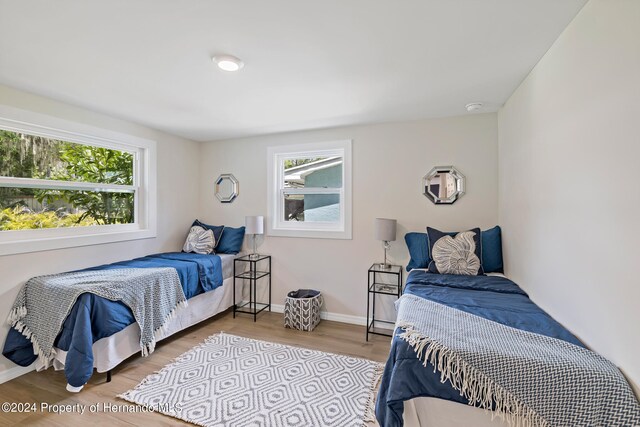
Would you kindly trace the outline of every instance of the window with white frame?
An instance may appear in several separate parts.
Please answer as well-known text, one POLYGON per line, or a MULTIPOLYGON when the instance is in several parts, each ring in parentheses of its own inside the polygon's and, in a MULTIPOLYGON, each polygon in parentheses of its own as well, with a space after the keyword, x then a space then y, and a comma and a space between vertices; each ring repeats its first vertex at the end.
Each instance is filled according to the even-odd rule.
POLYGON ((151 237, 155 237, 155 142, 123 135, 26 112, 16 115, 29 117, 38 123, 15 120, 15 111, 0 116, 0 255, 27 252, 151 237))
POLYGON ((268 234, 278 236, 351 239, 351 140, 273 147, 268 148, 268 162, 269 188, 268 195, 269 209, 268 234))

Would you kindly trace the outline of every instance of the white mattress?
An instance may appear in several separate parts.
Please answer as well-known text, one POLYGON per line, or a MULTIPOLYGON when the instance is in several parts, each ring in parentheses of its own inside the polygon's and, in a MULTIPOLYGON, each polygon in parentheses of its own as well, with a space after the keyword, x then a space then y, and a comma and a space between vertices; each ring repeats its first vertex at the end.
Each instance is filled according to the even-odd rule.
MULTIPOLYGON (((223 279, 227 279, 233 277, 234 262, 234 258, 243 256, 243 254, 234 255, 230 254, 217 254, 221 258, 223 279)), ((245 262, 240 264, 246 264, 245 262)))
MULTIPOLYGON (((405 427, 506 427, 510 424, 490 411, 468 405, 432 397, 420 397, 405 402, 403 419, 405 427)), ((521 425, 514 420, 513 425, 521 425)))
MULTIPOLYGON (((170 322, 167 329, 157 337, 157 342, 161 340, 224 311, 233 305, 233 271, 234 259, 243 254, 235 255, 219 254, 222 262, 223 285, 211 291, 200 294, 188 300, 188 307, 177 311, 175 316, 170 322)), ((122 330, 111 336, 100 339, 93 344, 94 366, 98 372, 105 372, 113 368, 129 357, 140 352, 140 332, 137 324, 133 323, 122 330)), ((55 358, 52 364, 55 370, 63 370, 67 352, 55 347, 55 358)), ((238 281, 236 295, 237 302, 242 300, 242 281, 238 281)), ((35 363, 36 370, 41 370, 45 367, 38 358, 35 363)))

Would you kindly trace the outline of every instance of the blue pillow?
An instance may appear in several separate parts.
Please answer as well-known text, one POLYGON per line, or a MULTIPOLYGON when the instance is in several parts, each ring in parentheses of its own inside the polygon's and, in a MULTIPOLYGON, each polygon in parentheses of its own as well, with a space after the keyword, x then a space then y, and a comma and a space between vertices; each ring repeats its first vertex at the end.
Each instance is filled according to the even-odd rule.
POLYGON ((494 272, 504 273, 502 248, 501 239, 501 229, 498 225, 481 233, 482 245, 482 262, 485 273, 494 272))
POLYGON ((427 233, 410 232, 405 235, 405 239, 410 255, 410 260, 406 268, 409 271, 415 268, 427 268, 430 260, 429 257, 429 245, 427 233))
MULTIPOLYGON (((485 273, 496 272, 504 273, 501 237, 501 229, 498 225, 488 230, 481 232, 482 256, 482 263, 485 273)), ((405 235, 405 241, 409 250, 410 256, 410 260, 406 268, 407 272, 415 268, 428 268, 430 261, 429 242, 427 233, 414 232, 410 232, 405 235)), ((457 233, 445 233, 453 236, 457 233)))
POLYGON ((236 254, 240 252, 242 248, 245 232, 245 228, 246 227, 242 226, 237 228, 225 227, 223 232, 219 243, 216 248, 216 253, 232 254, 236 254))
POLYGON ((215 250, 220 242, 221 238, 222 233, 223 235, 224 226, 218 226, 210 225, 200 222, 197 218, 192 225, 192 227, 195 226, 199 226, 205 229, 206 230, 207 229, 212 230, 214 236, 215 242, 214 250, 215 250))

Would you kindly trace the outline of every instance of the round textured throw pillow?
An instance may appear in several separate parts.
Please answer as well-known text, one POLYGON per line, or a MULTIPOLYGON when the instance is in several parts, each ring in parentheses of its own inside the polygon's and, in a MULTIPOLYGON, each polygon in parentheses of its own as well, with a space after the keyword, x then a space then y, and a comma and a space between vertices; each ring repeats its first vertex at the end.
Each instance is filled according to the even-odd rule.
POLYGON ((197 226, 193 226, 190 230, 182 250, 185 252, 191 252, 201 254, 208 254, 212 253, 215 246, 215 240, 212 230, 205 230, 204 228, 197 226))
POLYGON ((435 242, 432 249, 432 256, 438 271, 442 274, 473 275, 477 275, 481 266, 480 260, 476 254, 476 247, 474 239, 475 233, 472 231, 457 233, 456 237, 446 236, 442 237, 435 242))

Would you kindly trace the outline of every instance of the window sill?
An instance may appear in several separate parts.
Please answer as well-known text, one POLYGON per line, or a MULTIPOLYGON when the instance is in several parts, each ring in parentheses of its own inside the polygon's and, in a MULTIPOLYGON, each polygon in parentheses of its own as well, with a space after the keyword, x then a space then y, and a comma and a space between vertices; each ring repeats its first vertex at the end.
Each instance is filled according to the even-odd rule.
POLYGON ((60 236, 37 238, 13 239, 9 241, 0 242, 0 256, 37 252, 68 248, 103 244, 134 240, 153 238, 156 237, 156 231, 149 229, 136 229, 132 230, 99 232, 60 236))
POLYGON ((269 228, 267 234, 267 235, 277 237, 311 238, 328 239, 334 239, 351 240, 352 236, 350 231, 335 231, 319 230, 281 229, 269 228))

